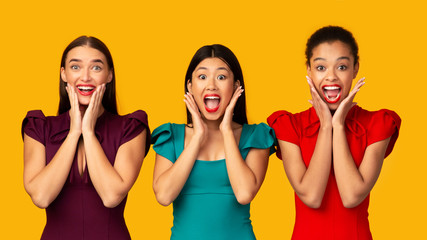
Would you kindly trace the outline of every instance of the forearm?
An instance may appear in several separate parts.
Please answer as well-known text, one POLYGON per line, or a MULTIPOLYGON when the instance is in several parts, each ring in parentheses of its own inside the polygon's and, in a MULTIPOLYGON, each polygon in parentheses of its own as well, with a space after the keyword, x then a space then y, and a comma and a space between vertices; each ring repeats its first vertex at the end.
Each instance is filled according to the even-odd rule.
POLYGON ((334 127, 333 140, 333 144, 334 170, 339 192, 344 205, 345 206, 350 207, 357 206, 366 196, 370 192, 364 191, 367 184, 356 166, 350 151, 345 132, 345 128, 340 126, 341 127, 334 127))
POLYGON ((249 167, 243 159, 240 152, 235 138, 232 130, 228 131, 223 131, 222 133, 224 141, 225 158, 227 169, 228 174, 231 186, 238 202, 242 204, 248 204, 254 198, 258 191, 263 179, 258 182, 256 177, 253 171, 249 167))
POLYGON ((126 195, 129 189, 124 180, 110 162, 105 154, 103 149, 95 135, 96 134, 83 134, 84 145, 85 151, 86 156, 87 168, 89 172, 91 180, 96 190, 103 202, 105 206, 109 207, 113 207, 120 203, 126 195))
MULTIPOLYGON (((35 174, 31 171, 33 171, 30 161, 34 160, 32 158, 31 153, 27 153, 27 149, 24 150, 26 158, 30 158, 25 160, 26 164, 24 166, 24 185, 27 192, 31 197, 35 205, 41 208, 46 208, 58 195, 61 191, 68 176, 74 159, 77 146, 80 135, 70 133, 66 138, 50 162, 46 166, 42 166, 41 171, 35 174)), ((41 160, 41 164, 45 165, 46 160, 45 157, 45 153, 43 153, 43 160, 41 160)))
MULTIPOLYGON (((158 202, 163 205, 166 206, 173 202, 180 193, 188 178, 190 174, 195 162, 198 155, 201 144, 201 141, 193 137, 183 151, 176 161, 167 169, 160 173, 159 172, 163 170, 158 170, 159 167, 157 165, 155 168, 153 183, 153 188, 158 202)), ((156 165, 158 164, 156 161, 156 165)))
POLYGON ((314 151, 308 167, 305 172, 302 176, 298 183, 298 191, 296 191, 301 200, 311 207, 315 208, 320 207, 328 181, 330 173, 331 168, 332 150, 332 132, 331 128, 325 127, 327 128, 320 128, 314 151))

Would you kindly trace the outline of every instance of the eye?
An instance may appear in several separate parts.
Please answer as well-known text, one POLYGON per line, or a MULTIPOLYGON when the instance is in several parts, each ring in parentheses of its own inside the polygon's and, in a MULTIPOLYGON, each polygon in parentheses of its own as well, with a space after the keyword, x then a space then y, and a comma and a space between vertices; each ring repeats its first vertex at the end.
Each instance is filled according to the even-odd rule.
POLYGON ((320 65, 315 68, 319 71, 324 71, 326 68, 324 66, 320 65))
POLYGON ((92 69, 96 71, 99 71, 103 69, 101 67, 96 65, 97 66, 93 66, 92 69))
POLYGON ((70 68, 73 70, 78 70, 79 68, 80 67, 76 65, 72 65, 70 68))
POLYGON ((347 68, 347 66, 343 65, 341 65, 337 68, 340 70, 346 70, 347 68))
POLYGON ((206 75, 202 74, 197 77, 202 80, 203 80, 207 78, 206 75))
POLYGON ((226 79, 226 76, 224 75, 220 75, 216 78, 219 80, 223 80, 226 79))

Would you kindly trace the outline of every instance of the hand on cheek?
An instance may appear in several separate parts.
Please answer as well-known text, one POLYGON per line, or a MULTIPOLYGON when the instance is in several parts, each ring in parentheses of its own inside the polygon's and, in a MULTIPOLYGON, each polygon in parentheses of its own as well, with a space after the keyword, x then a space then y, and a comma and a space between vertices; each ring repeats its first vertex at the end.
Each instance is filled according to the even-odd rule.
POLYGON ((82 124, 82 130, 83 134, 89 134, 94 133, 94 131, 96 123, 98 117, 102 112, 103 111, 102 102, 103 96, 105 92, 105 84, 101 84, 103 85, 98 86, 94 93, 92 94, 89 105, 88 106, 83 117, 82 124))
POLYGON ((235 106, 237 102, 237 101, 243 92, 245 90, 240 86, 238 87, 237 87, 232 96, 230 101, 225 111, 223 119, 220 125, 220 130, 223 131, 227 131, 232 130, 232 122, 234 111, 235 106))
POLYGON ((76 93, 74 88, 70 86, 66 86, 66 89, 70 103, 70 108, 69 112, 70 118, 70 133, 74 133, 80 135, 82 131, 82 119, 80 109, 77 93, 76 93))
POLYGON ((354 99, 356 94, 365 83, 364 80, 366 79, 363 77, 356 83, 354 87, 346 98, 341 102, 336 111, 333 117, 332 122, 332 123, 334 127, 343 126, 345 122, 345 119, 347 115, 351 108, 357 104, 357 103, 353 102, 354 99))
POLYGON ((330 110, 328 106, 325 102, 320 96, 316 90, 314 85, 311 79, 307 76, 306 76, 308 84, 309 84, 311 96, 312 96, 312 100, 309 100, 310 103, 314 108, 321 124, 324 127, 332 127, 332 116, 330 110))

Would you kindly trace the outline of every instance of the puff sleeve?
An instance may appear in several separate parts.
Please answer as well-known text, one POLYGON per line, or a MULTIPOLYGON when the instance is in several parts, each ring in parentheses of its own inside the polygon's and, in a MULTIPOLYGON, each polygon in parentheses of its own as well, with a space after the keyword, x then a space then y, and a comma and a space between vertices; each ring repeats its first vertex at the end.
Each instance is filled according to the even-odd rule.
POLYGON ((293 143, 299 146, 299 135, 297 134, 296 123, 295 118, 294 120, 293 114, 290 113, 282 110, 283 111, 278 111, 269 116, 267 120, 269 126, 273 128, 278 139, 281 140, 293 143))
POLYGON ((36 140, 44 145, 46 145, 45 134, 46 122, 46 118, 42 111, 40 110, 34 110, 28 112, 22 123, 21 134, 22 134, 22 138, 24 138, 24 133, 28 135, 30 137, 36 140))
POLYGON ((125 116, 125 120, 123 121, 123 125, 122 127, 123 131, 121 139, 120 144, 121 145, 131 140, 137 136, 145 129, 147 129, 146 146, 145 152, 146 156, 149 150, 151 141, 149 140, 151 139, 150 130, 148 124, 148 119, 147 115, 144 111, 140 110, 139 110, 125 116))
POLYGON ((247 125, 247 133, 243 142, 241 146, 239 147, 242 155, 242 158, 245 159, 251 148, 264 149, 270 149, 270 155, 275 152, 276 140, 274 130, 264 123, 259 123, 261 124, 247 125))
POLYGON ((401 120, 399 116, 393 111, 383 109, 374 113, 372 117, 368 126, 367 137, 367 145, 386 139, 390 137, 390 141, 387 148, 384 158, 388 156, 392 151, 399 134, 400 124, 401 126, 401 120))
POLYGON ((173 125, 170 123, 166 123, 156 128, 153 132, 152 138, 153 146, 154 151, 158 154, 166 158, 172 162, 172 163, 176 163, 175 162, 178 157, 176 153, 175 143, 174 138, 175 138, 174 134, 173 125))

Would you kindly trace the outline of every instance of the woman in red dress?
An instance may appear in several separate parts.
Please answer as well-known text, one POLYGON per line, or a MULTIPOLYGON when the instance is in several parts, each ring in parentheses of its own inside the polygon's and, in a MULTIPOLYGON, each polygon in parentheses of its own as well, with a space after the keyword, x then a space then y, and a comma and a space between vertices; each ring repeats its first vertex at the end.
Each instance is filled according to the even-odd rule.
POLYGON ((350 32, 340 27, 329 26, 317 30, 308 40, 306 50, 307 79, 312 97, 312 107, 302 112, 294 114, 284 111, 277 111, 268 118, 269 125, 275 130, 278 141, 278 157, 282 159, 287 176, 295 192, 296 218, 292 239, 363 240, 372 239, 368 218, 369 194, 379 176, 384 158, 390 154, 397 139, 401 121, 398 115, 391 110, 367 111, 352 102, 356 94, 365 83, 363 78, 357 81, 351 90, 352 82, 359 70, 358 51, 357 43, 350 32))

